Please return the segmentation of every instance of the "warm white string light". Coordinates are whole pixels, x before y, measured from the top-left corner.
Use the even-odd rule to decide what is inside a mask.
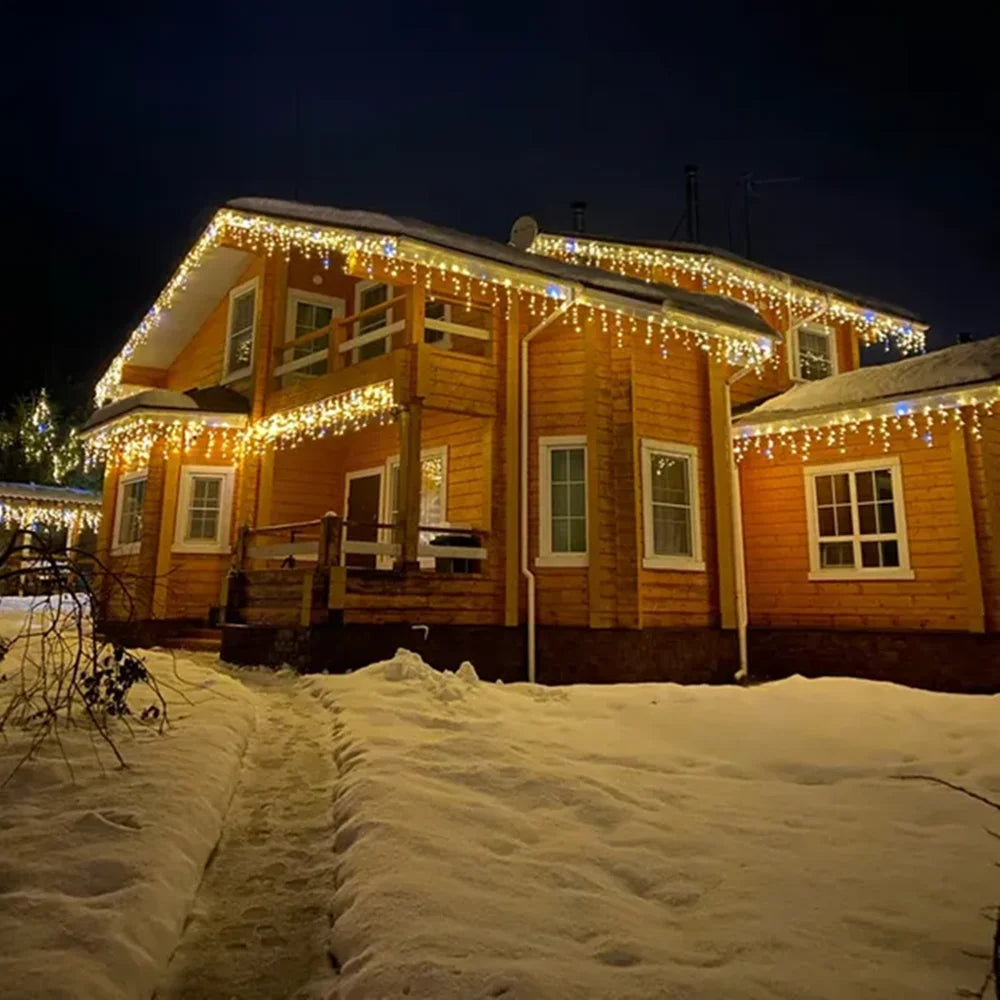
[[[50,503],[40,502],[28,502],[5,498],[0,500],[0,524],[5,528],[19,527],[23,529],[38,524],[68,529],[78,526],[89,528],[96,531],[99,526],[101,518],[101,511],[99,505],[77,504],[68,502],[54,501]]]
[[[935,443],[935,429],[948,427],[968,427],[974,440],[982,439],[982,419],[1000,415],[1000,385],[970,393],[955,394],[932,402],[900,402],[892,404],[890,409],[872,407],[833,414],[811,415],[778,423],[738,424],[734,429],[734,451],[738,462],[752,452],[773,459],[779,449],[807,460],[814,445],[836,448],[842,455],[847,453],[849,443],[881,444],[884,452],[890,449],[893,438],[903,434],[913,440],[922,439],[929,447]]]
[[[790,325],[803,319],[828,317],[834,323],[847,323],[867,345],[882,342],[895,345],[902,354],[922,353],[925,345],[925,327],[850,302],[842,298],[795,283],[794,279],[782,280],[767,277],[762,271],[708,254],[613,243],[590,239],[539,234],[528,249],[534,253],[615,272],[642,280],[684,287],[680,279],[684,277],[699,290],[719,294],[757,309],[786,310]]]

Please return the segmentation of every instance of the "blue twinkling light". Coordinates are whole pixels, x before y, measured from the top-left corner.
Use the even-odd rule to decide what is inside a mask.
[[[391,241],[387,240],[383,244],[383,251],[386,257],[392,257],[396,255],[396,247]]]
[[[904,403],[897,403],[895,410],[897,416],[903,416],[909,414],[910,408],[908,404]]]
[[[578,248],[577,241],[571,238],[566,240],[566,248],[569,253],[576,253]]]
[[[546,286],[546,294],[548,297],[561,299],[565,297],[563,287],[557,284],[550,284]]]
[[[875,313],[871,310],[864,312],[864,318],[868,323],[874,322],[875,318]]]

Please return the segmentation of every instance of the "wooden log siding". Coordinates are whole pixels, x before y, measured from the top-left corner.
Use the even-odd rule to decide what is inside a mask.
[[[715,570],[716,556],[710,401],[708,378],[709,359],[703,352],[676,348],[664,360],[656,348],[639,342],[633,352],[633,385],[636,450],[634,472],[637,503],[637,556],[639,560],[640,600],[643,627],[689,627],[719,624],[718,576]],[[696,571],[641,568],[644,551],[640,457],[638,444],[644,438],[693,446],[698,450],[698,492],[704,571]]]
[[[968,452],[971,491],[985,608],[986,631],[1000,632],[1000,415],[983,421],[981,440],[976,441],[967,429],[965,433]]]
[[[943,429],[930,447],[923,441],[897,435],[888,454],[879,445],[855,444],[845,456],[837,448],[813,447],[808,465],[822,465],[895,456],[900,457],[911,566],[915,573],[915,580],[857,581],[809,581],[809,550],[803,463],[797,456],[781,456],[771,460],[755,455],[741,463],[750,624],[756,626],[896,629],[965,629],[968,621],[967,594],[963,579],[962,553],[952,456],[948,434]]]

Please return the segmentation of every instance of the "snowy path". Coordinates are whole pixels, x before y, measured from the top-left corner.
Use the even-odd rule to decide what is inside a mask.
[[[332,806],[337,770],[334,758],[336,716],[323,707],[289,676],[247,672],[241,678],[259,695],[257,725],[219,845],[205,873],[185,933],[156,994],[157,1000],[190,1000],[238,997],[242,1000],[336,996],[335,975],[327,955],[329,902],[334,892],[334,836]]]

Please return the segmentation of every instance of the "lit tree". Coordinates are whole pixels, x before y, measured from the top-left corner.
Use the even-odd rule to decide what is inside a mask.
[[[93,475],[85,474],[82,467],[82,450],[76,427],[69,421],[60,419],[50,402],[45,388],[15,402],[11,414],[0,421],[0,479],[8,481],[30,482],[53,485],[92,485]]]

